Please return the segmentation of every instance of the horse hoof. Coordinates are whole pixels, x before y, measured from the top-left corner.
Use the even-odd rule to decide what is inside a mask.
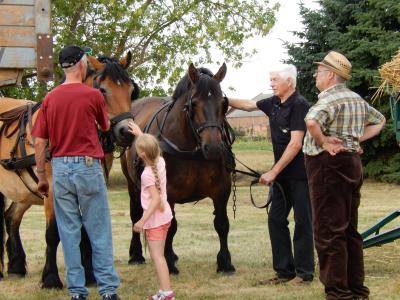
[[[86,281],[86,286],[89,287],[93,287],[93,288],[97,287],[97,282],[95,281],[89,281],[91,282]]]
[[[95,279],[94,275],[89,275],[91,276],[86,276],[86,279],[85,277],[86,284],[87,286],[96,287],[97,283]]]
[[[25,274],[13,273],[8,273],[8,278],[13,279],[17,279],[26,277],[25,276]]]
[[[222,268],[223,267],[218,267],[217,269],[217,273],[223,273],[227,275],[230,275],[235,273],[236,271],[233,265],[229,265],[231,266],[227,266]]]
[[[130,258],[128,262],[128,264],[133,265],[140,265],[145,263],[145,261],[144,257],[139,257],[141,258]]]
[[[63,288],[63,284],[60,279],[58,275],[49,275],[45,278],[43,279],[41,287],[43,289],[61,289]]]
[[[169,273],[171,274],[178,275],[179,274],[179,270],[174,266],[175,267],[169,267]]]

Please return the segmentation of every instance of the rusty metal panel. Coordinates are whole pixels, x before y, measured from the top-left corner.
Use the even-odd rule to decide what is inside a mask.
[[[0,5],[0,26],[4,25],[15,26],[35,26],[34,6],[27,6],[5,5]]]
[[[36,44],[36,35],[34,27],[22,27],[4,26],[0,26],[0,47],[20,47],[35,48]]]
[[[0,5],[29,5],[33,6],[35,1],[33,0],[0,0]]]
[[[0,68],[36,68],[36,52],[34,48],[24,48],[4,47],[0,47]]]
[[[36,33],[50,33],[50,13],[51,9],[50,0],[36,0],[35,3],[35,21]]]
[[[0,87],[2,87],[10,85],[20,84],[22,79],[23,71],[24,70],[18,69],[0,69]]]
[[[53,79],[54,75],[53,55],[52,40],[52,34],[38,34],[37,37],[37,68],[38,80],[45,81]]]

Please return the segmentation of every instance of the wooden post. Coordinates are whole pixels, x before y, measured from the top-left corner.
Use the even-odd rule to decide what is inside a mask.
[[[38,80],[52,80],[54,72],[52,41],[52,36],[50,30],[50,0],[0,0],[0,86],[16,84],[20,83],[22,74],[25,69],[30,69],[37,68]]]

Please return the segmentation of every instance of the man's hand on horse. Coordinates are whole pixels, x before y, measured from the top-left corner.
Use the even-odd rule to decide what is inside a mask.
[[[259,180],[260,183],[266,185],[270,185],[275,179],[277,175],[275,171],[271,170],[267,172],[263,174],[262,174]]]
[[[144,133],[142,131],[140,128],[134,121],[130,121],[128,124],[129,130],[130,133],[136,136],[138,136]]]
[[[38,192],[42,195],[46,197],[48,197],[49,186],[49,182],[48,182],[47,178],[40,179],[39,177],[38,188]]]

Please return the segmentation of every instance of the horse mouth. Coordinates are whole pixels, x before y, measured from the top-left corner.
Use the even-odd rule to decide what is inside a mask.
[[[204,156],[205,159],[208,160],[214,161],[215,160],[220,160],[222,156],[222,149],[220,145],[215,145],[211,146],[206,144],[202,146],[202,152]]]
[[[121,147],[128,147],[132,145],[134,138],[134,136],[130,135],[132,136],[126,137],[128,136],[117,137],[116,140],[116,144]]]

